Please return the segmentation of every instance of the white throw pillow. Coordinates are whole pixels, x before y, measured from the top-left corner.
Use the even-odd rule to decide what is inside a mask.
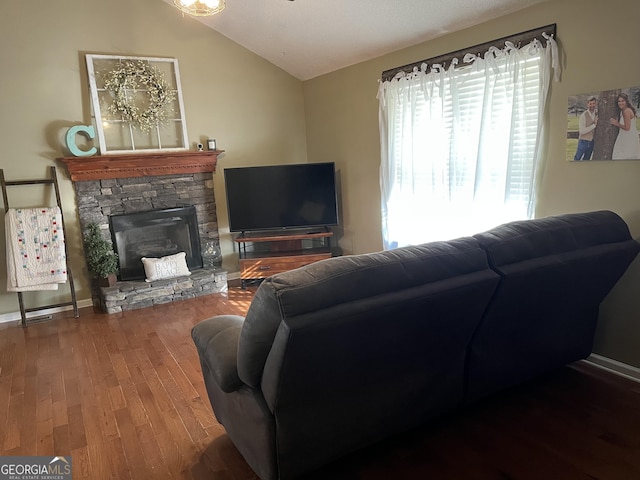
[[[187,276],[191,274],[186,263],[186,252],[181,252],[176,254],[158,258],[148,258],[144,257],[141,259],[144,266],[147,282],[151,282],[156,280],[176,277],[181,276]]]

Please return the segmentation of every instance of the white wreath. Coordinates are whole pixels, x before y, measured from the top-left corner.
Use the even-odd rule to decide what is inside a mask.
[[[126,122],[145,133],[166,122],[168,116],[172,111],[171,105],[175,97],[175,91],[170,88],[160,71],[146,62],[140,61],[127,61],[120,64],[115,68],[104,75],[104,88],[112,94],[113,101],[107,108],[108,112],[114,115],[118,115]],[[140,103],[140,93],[146,93],[146,98]]]

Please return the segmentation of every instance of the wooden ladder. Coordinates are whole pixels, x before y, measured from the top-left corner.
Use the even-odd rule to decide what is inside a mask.
[[[65,239],[64,243],[67,271],[67,278],[69,283],[71,298],[69,302],[44,305],[33,308],[25,308],[23,296],[23,292],[17,292],[20,309],[22,326],[27,327],[27,313],[31,312],[35,312],[47,309],[69,306],[73,307],[75,319],[79,317],[75,288],[71,270],[67,244]],[[50,166],[50,178],[44,179],[13,181],[6,181],[3,169],[0,169],[0,182],[5,209],[5,213],[10,208],[8,198],[7,187],[14,186],[39,185],[53,185],[55,193],[57,205],[60,209],[62,215],[62,209],[61,200],[55,166]],[[32,317],[33,320],[46,318],[50,315],[43,315],[41,316]],[[64,223],[64,217],[62,216],[63,232],[67,232]]]

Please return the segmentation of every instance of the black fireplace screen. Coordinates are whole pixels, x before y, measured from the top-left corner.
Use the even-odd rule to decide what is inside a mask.
[[[185,252],[187,264],[190,270],[203,268],[195,205],[175,208],[147,211],[111,216],[109,220],[114,248],[119,257],[121,280],[136,280],[145,278],[144,266],[141,257],[152,257],[156,258],[174,254],[180,252]]]

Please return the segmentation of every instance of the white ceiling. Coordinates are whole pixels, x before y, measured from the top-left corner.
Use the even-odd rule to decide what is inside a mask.
[[[274,64],[301,80],[306,80],[367,60],[508,14],[547,0],[293,0],[226,0],[226,9],[216,16],[197,18],[211,28]]]

